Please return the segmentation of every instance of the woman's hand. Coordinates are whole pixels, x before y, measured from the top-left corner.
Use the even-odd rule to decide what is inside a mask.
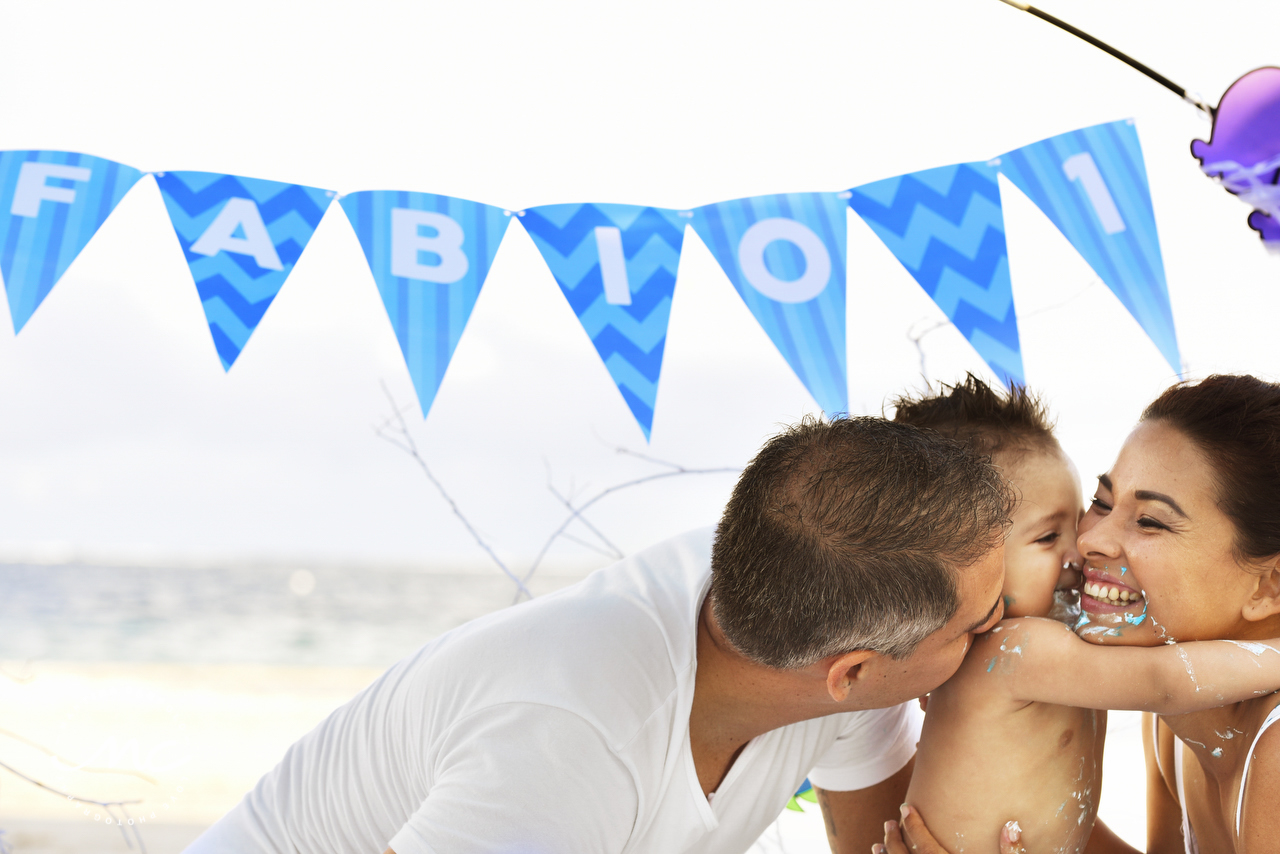
[[[918,812],[907,804],[901,806],[902,823],[891,821],[885,824],[885,843],[873,846],[873,854],[949,854],[932,836]],[[1001,830],[999,841],[999,854],[1027,854],[1020,840],[1021,830],[1016,821],[1009,821]]]

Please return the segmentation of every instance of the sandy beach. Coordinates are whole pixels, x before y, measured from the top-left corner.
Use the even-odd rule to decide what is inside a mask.
[[[176,854],[235,803],[282,755],[289,745],[376,677],[380,669],[223,665],[195,665],[8,661],[0,665],[0,763],[81,801],[37,787],[0,768],[0,828],[16,854],[60,854],[129,851],[122,830],[137,829],[149,854]],[[1145,824],[1140,737],[1136,714],[1112,713],[1101,815],[1130,842],[1142,842]],[[817,806],[808,805],[805,814],[787,812],[756,846],[758,853],[817,854],[828,850]],[[137,801],[109,810],[87,801]],[[975,770],[975,786],[988,774],[999,773],[996,768]]]
[[[16,852],[127,851],[118,821],[133,821],[150,854],[177,852],[234,804],[282,756],[287,747],[379,674],[380,670],[361,668],[312,668],[247,665],[191,665],[103,663],[4,663],[0,686],[0,762],[33,779],[84,801],[73,801],[0,770],[0,825]],[[87,801],[136,801],[109,810]]]

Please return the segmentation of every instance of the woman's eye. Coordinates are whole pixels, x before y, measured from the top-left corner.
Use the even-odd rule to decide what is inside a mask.
[[[1050,545],[1057,541],[1060,537],[1060,533],[1055,531],[1056,532],[1051,532],[1033,541],[1038,544]]]
[[[1112,509],[1111,506],[1099,498],[1095,497],[1090,500],[1090,507],[1100,512],[1108,512]]]
[[[1137,525],[1142,528],[1151,529],[1169,530],[1168,526],[1167,526],[1153,518],[1144,516],[1137,519]]]

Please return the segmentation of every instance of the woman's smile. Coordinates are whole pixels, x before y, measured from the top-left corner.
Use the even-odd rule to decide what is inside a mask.
[[[1083,610],[1093,613],[1122,613],[1145,605],[1143,592],[1132,584],[1132,576],[1126,567],[1117,575],[1110,566],[1096,567],[1087,563],[1084,569],[1084,582],[1081,589],[1081,606]]]

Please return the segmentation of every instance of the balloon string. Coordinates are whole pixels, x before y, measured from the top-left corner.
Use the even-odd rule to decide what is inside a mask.
[[[1176,94],[1181,98],[1213,118],[1217,109],[1190,93],[1184,88],[1142,63],[1099,39],[1044,11],[1018,0],[1001,0],[1007,4],[1037,17],[1081,39],[1113,56]]]

